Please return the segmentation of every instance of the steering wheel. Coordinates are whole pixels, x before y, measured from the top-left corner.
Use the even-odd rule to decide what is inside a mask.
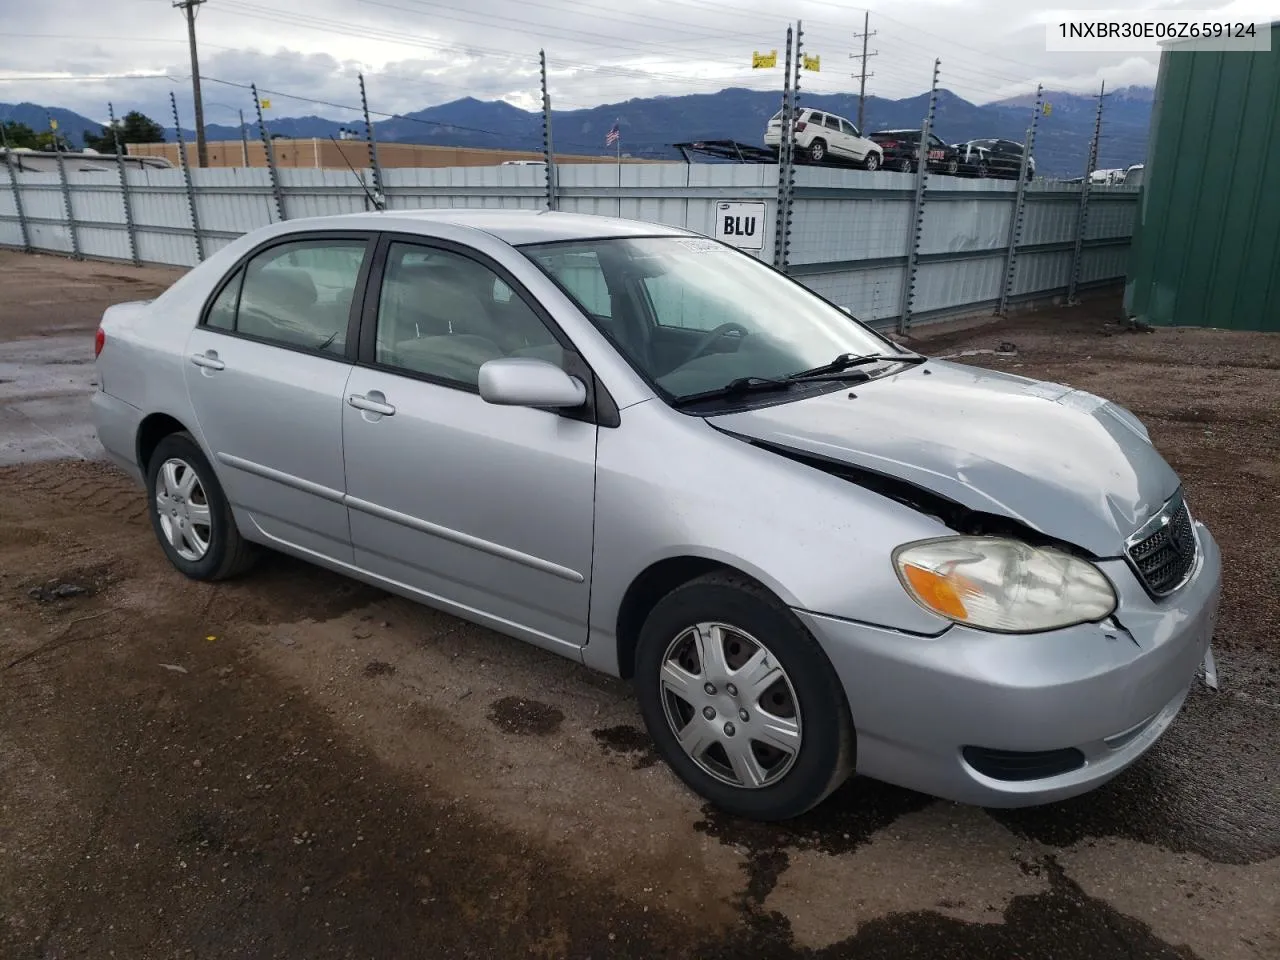
[[[706,354],[711,346],[730,332],[737,331],[743,339],[752,332],[742,324],[730,321],[719,325],[707,333],[694,345],[689,354],[683,362],[688,363]]]

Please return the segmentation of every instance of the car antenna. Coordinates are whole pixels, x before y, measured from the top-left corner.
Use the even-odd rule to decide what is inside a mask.
[[[370,191],[362,174],[357,172],[345,155],[345,153],[334,136],[330,133],[330,138],[338,148],[338,152],[352,173],[356,178],[360,184],[365,194],[368,201],[372,205],[375,210],[381,211],[383,207]]]

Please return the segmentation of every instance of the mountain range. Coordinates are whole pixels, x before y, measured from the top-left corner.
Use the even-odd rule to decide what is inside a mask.
[[[731,88],[710,94],[641,98],[579,110],[553,111],[552,126],[557,153],[612,154],[603,140],[615,121],[619,123],[623,153],[636,157],[677,158],[671,144],[689,140],[730,139],[759,145],[767,121],[780,108],[780,93]],[[541,150],[542,116],[501,101],[481,101],[470,97],[375,122],[378,141],[529,150]],[[1097,98],[1052,91],[1044,95],[1051,112],[1039,118],[1035,151],[1038,171],[1046,175],[1079,176],[1083,171],[1096,116]],[[1032,95],[976,105],[943,88],[938,95],[933,131],[949,143],[993,136],[1022,141],[1031,117]],[[1127,87],[1106,95],[1098,167],[1110,169],[1144,161],[1153,94],[1151,88]],[[49,115],[58,121],[60,131],[78,145],[85,130],[98,134],[102,124],[60,107],[0,103],[0,120],[16,120],[38,129],[47,129]],[[866,98],[865,129],[918,128],[928,108],[927,93],[904,99]],[[268,118],[271,134],[302,138],[338,136],[342,128],[364,131],[358,116],[342,121],[313,116]],[[801,105],[829,111],[857,120],[857,96],[851,94],[801,95]],[[206,133],[210,140],[239,139],[240,127],[208,123]],[[167,139],[174,139],[174,129],[166,128]],[[183,129],[184,136],[194,140],[193,131]]]

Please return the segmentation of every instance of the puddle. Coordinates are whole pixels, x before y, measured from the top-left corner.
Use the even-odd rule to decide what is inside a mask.
[[[502,731],[522,735],[545,735],[555,732],[560,726],[564,718],[563,712],[552,706],[533,700],[520,697],[505,697],[491,704],[488,719]]]
[[[633,759],[633,769],[643,769],[658,763],[660,759],[647,732],[634,726],[623,724],[611,727],[593,730],[592,735],[603,748],[608,752],[629,756]]]

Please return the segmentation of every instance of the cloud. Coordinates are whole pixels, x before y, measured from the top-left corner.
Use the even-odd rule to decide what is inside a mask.
[[[359,101],[357,74],[364,72],[371,108],[384,113],[406,112],[465,96],[505,100],[528,110],[538,106],[538,50],[547,50],[554,106],[569,109],[644,96],[709,93],[727,86],[780,89],[782,72],[750,69],[752,50],[783,49],[788,23],[769,0],[472,0],[464,4],[439,0],[209,0],[197,18],[208,122],[234,122],[236,110],[252,108],[248,92],[220,81],[272,89],[272,111],[282,116],[309,113],[347,119]],[[0,100],[57,104],[101,120],[111,100],[119,113],[134,108],[169,123],[168,91],[176,91],[185,124],[191,122],[190,68],[183,19],[167,0],[42,0],[38,3],[8,5],[0,30],[6,53],[0,72]],[[1102,78],[1111,86],[1153,83],[1157,64],[1153,56],[1046,53],[1044,27],[1020,0],[908,0],[872,13],[868,93],[890,97],[912,96],[929,87],[935,58],[941,58],[940,85],[978,103],[1033,91],[1037,81],[1052,89],[1091,93]],[[796,0],[786,11],[803,19],[806,52],[822,55],[822,71],[802,75],[806,92],[856,90],[853,34],[862,30],[862,12],[827,0]],[[170,79],[8,80],[4,77],[159,74]]]

